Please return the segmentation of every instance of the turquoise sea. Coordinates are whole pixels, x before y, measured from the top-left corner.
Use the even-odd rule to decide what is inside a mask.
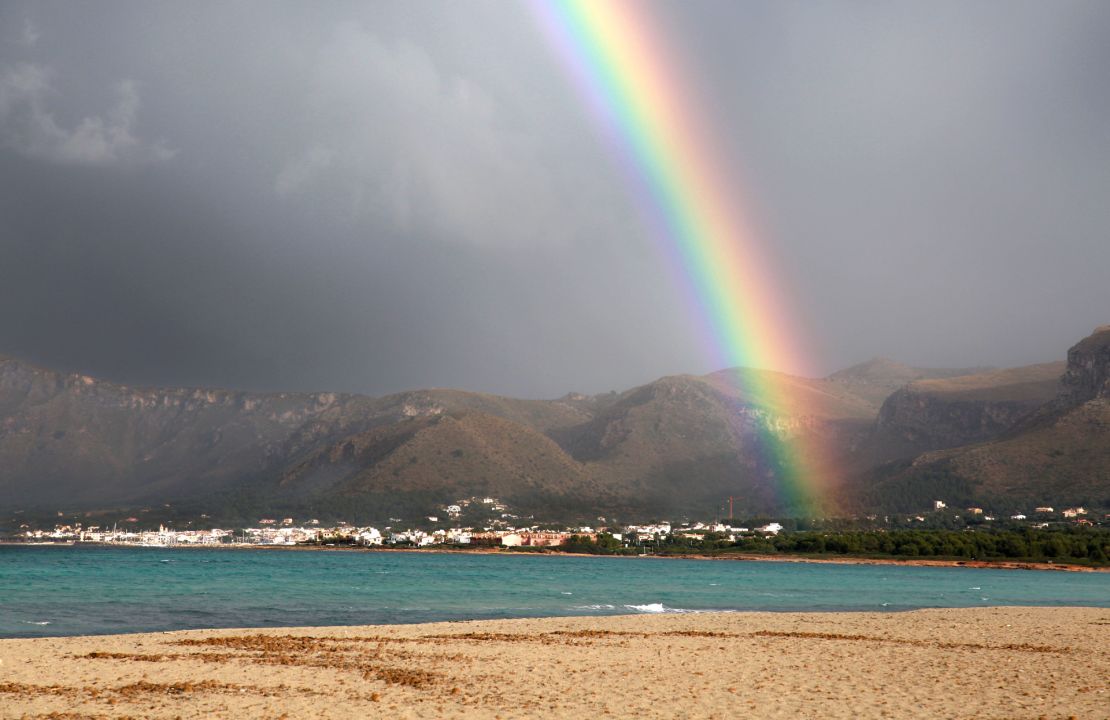
[[[831,610],[892,611],[931,607],[1018,605],[1110,607],[1110,574],[879,565],[847,565],[674,559],[372,552],[336,552],[88,547],[0,547],[0,637],[58,636],[216,627],[255,627],[407,623],[447,620],[654,612]]]

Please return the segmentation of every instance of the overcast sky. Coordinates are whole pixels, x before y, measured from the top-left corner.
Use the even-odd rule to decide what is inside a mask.
[[[0,352],[54,367],[135,383],[383,393],[440,385],[534,397],[623,389],[665,374],[717,370],[675,271],[657,249],[599,129],[525,6],[504,2],[3,2],[0,6]],[[1103,2],[669,2],[653,9],[721,136],[716,144],[738,179],[814,356],[807,363],[822,374],[879,354],[928,366],[1015,365],[1062,358],[1067,347],[1110,316],[1110,3]]]

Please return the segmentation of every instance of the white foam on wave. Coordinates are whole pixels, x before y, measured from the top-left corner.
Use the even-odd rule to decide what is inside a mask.
[[[22,621],[26,624],[36,625],[39,626],[44,626],[52,623],[49,621]]]
[[[649,603],[645,604],[627,604],[620,606],[621,608],[642,613],[652,614],[673,613],[696,613],[705,611],[677,608],[666,606],[662,603]],[[572,606],[576,610],[590,610],[597,611],[617,609],[618,606],[611,604],[591,604]]]
[[[650,604],[638,605],[625,605],[626,608],[646,613],[663,613],[667,611],[667,608],[661,603],[648,603]]]
[[[639,612],[656,614],[661,613],[695,613],[699,611],[680,608],[676,608],[668,607],[661,603],[650,603],[641,605],[623,605],[627,609],[634,610]]]
[[[567,591],[561,591],[561,594],[566,595],[571,595],[574,593]]]

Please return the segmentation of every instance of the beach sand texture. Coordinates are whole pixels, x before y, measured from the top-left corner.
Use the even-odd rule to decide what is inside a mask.
[[[486,621],[397,626],[215,630],[109,636],[0,640],[0,718],[441,718],[732,718],[749,716],[765,718],[1110,718],[1110,610],[1074,608],[983,608],[928,610],[900,613],[719,613]]]

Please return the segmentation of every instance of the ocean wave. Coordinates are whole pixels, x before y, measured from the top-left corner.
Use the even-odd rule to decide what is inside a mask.
[[[650,614],[673,613],[694,613],[702,611],[680,608],[675,608],[666,606],[662,603],[649,603],[645,604],[625,604],[621,606],[623,609]],[[613,610],[619,607],[612,604],[590,604],[588,605],[577,605],[572,608],[576,610],[590,610],[594,611]]]
[[[635,610],[639,612],[655,614],[664,613],[694,613],[699,611],[680,608],[667,607],[662,603],[651,603],[642,605],[624,605],[625,609]]]
[[[51,621],[22,621],[26,624],[36,625],[39,626],[43,626],[51,624]]]

